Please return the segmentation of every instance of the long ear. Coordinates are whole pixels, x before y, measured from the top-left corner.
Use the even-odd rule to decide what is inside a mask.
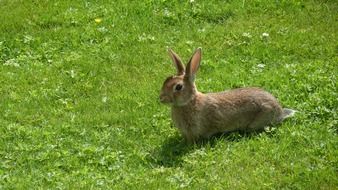
[[[173,51],[169,48],[168,50],[169,54],[173,61],[174,66],[176,67],[178,77],[180,75],[184,75],[185,71],[184,65],[183,65],[181,60],[179,56]]]
[[[195,52],[188,63],[186,67],[186,71],[185,78],[189,79],[190,82],[194,82],[196,73],[197,73],[198,69],[200,65],[201,59],[201,48],[197,48]]]

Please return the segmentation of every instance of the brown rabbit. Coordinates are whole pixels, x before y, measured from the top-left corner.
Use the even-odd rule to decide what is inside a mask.
[[[200,64],[201,58],[201,48],[198,48],[193,55],[185,68],[178,55],[169,49],[169,53],[177,70],[177,74],[166,79],[163,85],[160,95],[160,102],[171,105],[172,113],[172,118],[176,126],[187,141],[191,143],[201,138],[207,138],[217,133],[224,132],[228,132],[237,130],[244,131],[255,131],[262,130],[267,125],[281,122],[284,119],[293,115],[295,111],[290,109],[282,108],[276,99],[270,93],[258,88],[242,88],[216,93],[212,93],[204,94],[198,91],[194,82],[196,74]]]

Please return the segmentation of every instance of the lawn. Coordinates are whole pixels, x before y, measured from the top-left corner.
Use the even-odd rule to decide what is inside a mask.
[[[114,1],[0,0],[0,189],[321,189],[338,189],[337,87],[338,53],[337,37],[338,3],[334,0],[240,0],[217,1],[213,0],[174,0]],[[233,133],[187,146],[170,120],[170,108],[159,103],[159,92],[165,77],[176,73],[166,50],[169,46],[187,61],[196,47],[203,47],[202,63],[195,83],[201,92],[214,92],[238,87],[255,86],[266,89],[278,98],[283,106],[298,110],[296,115],[274,128],[258,134],[247,134]]]

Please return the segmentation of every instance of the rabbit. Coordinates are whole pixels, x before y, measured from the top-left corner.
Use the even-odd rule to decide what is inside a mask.
[[[256,87],[239,88],[222,92],[205,94],[198,91],[194,81],[201,62],[201,48],[197,48],[185,68],[180,58],[175,52],[170,49],[168,51],[171,58],[177,71],[176,75],[168,77],[164,82],[159,96],[160,102],[171,106],[171,116],[174,124],[188,143],[194,143],[201,139],[208,138],[218,133],[225,133],[235,131],[262,131],[267,125],[279,123],[286,118],[293,116],[296,111],[291,109],[282,108],[275,97],[268,92]]]

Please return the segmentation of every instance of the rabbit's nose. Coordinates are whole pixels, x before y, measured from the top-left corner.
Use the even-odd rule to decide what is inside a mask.
[[[161,94],[159,98],[161,103],[165,103],[169,101],[168,97],[165,95]]]
[[[165,97],[163,96],[158,97],[160,98],[160,102],[163,103],[165,101]]]

